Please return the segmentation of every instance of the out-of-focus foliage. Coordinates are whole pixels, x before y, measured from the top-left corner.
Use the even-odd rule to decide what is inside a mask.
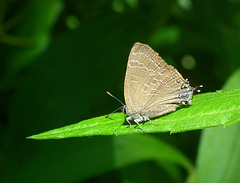
[[[170,149],[177,152],[181,151],[186,163],[190,161],[195,165],[199,136],[199,131],[171,135],[167,134],[159,134],[141,136],[111,137],[100,137],[69,139],[54,141],[39,141],[25,140],[27,136],[77,122],[89,118],[106,114],[117,108],[118,103],[105,94],[106,89],[119,98],[123,100],[123,83],[128,54],[132,45],[137,41],[145,43],[152,47],[170,64],[177,68],[185,78],[189,78],[192,86],[204,85],[203,92],[215,91],[221,88],[227,79],[240,65],[240,4],[239,0],[201,1],[179,0],[158,0],[123,0],[101,1],[21,0],[1,0],[0,5],[0,137],[0,182],[81,182],[184,182],[189,175],[189,182],[193,182],[195,177],[193,169],[187,168],[181,164],[175,164],[174,157],[171,164],[169,156],[164,162],[164,152],[159,162],[155,157],[147,155],[159,151],[157,140],[164,141]],[[147,148],[149,143],[156,144],[156,149]],[[146,151],[146,156],[142,153],[135,154],[134,151]],[[220,165],[224,169],[229,162]],[[131,144],[135,145],[133,150]],[[207,165],[203,163],[198,166]],[[122,164],[118,163],[124,160]]]

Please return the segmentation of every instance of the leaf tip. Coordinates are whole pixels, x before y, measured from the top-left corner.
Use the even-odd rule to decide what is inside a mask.
[[[26,139],[35,139],[35,135],[31,135],[33,136],[26,137]]]

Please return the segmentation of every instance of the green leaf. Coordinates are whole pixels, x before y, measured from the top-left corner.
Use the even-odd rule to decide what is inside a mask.
[[[199,152],[198,163],[197,183],[213,183],[211,182],[217,183],[238,182],[240,179],[239,173],[240,165],[240,124],[236,124],[231,126],[224,129],[222,128],[215,128],[204,130],[201,141]]]
[[[239,108],[240,98],[240,89],[235,89],[233,90],[226,90],[203,94],[195,96],[192,105],[180,109],[170,114],[160,117],[153,121],[160,126],[156,126],[149,122],[141,123],[141,125],[146,133],[163,132],[169,132],[173,133],[206,128],[210,127],[214,127],[223,125],[226,126],[240,121],[240,112]],[[82,121],[76,124],[71,125],[49,131],[36,135],[31,136],[27,138],[34,139],[59,139],[73,137],[89,136],[100,135],[123,135],[130,134],[143,133],[139,127],[135,124],[133,124],[131,130],[124,119],[124,115],[122,113],[118,113],[112,115],[104,121],[104,116],[102,116]]]
[[[229,89],[240,88],[240,81],[239,83],[240,77],[240,68],[238,69],[233,73],[231,77],[229,77],[229,78],[225,84],[224,83],[223,89]]]
[[[157,163],[164,163],[175,168],[180,167],[189,172],[192,170],[192,165],[185,155],[179,151],[179,150],[158,138],[152,136],[140,135],[131,135],[133,136],[103,137],[83,138],[67,139],[53,142],[49,141],[43,141],[38,143],[34,150],[35,153],[28,157],[22,164],[8,172],[5,176],[0,177],[0,182],[3,183],[16,182],[21,183],[32,182],[36,183],[49,182],[56,182],[60,183],[73,182],[82,182],[82,181],[102,174],[110,171],[120,169],[141,162],[145,162],[149,161]],[[159,177],[158,182],[163,178]],[[36,141],[32,143],[36,146]],[[30,152],[33,148],[28,148]],[[67,166],[67,169],[63,168]]]
[[[116,156],[115,164],[118,164],[118,161],[128,166],[120,170],[121,175],[125,181],[121,182],[145,182],[148,180],[147,182],[167,182],[170,178],[171,182],[182,182],[181,171],[177,165],[181,165],[189,173],[193,171],[193,167],[191,163],[180,151],[169,144],[163,141],[159,138],[153,136],[139,135],[132,135],[130,136],[120,136],[113,139],[117,142],[118,146],[115,146],[115,152],[120,156]],[[145,161],[151,158],[150,157],[155,161]],[[139,172],[137,177],[134,172]],[[138,161],[134,161],[135,159],[140,160]],[[141,163],[136,164],[140,161]],[[161,170],[158,168],[161,167]]]
[[[130,165],[137,162],[146,160],[153,159],[159,164],[163,163],[167,163],[167,164],[171,163],[180,165],[190,172],[193,168],[191,163],[180,151],[176,149],[172,146],[158,138],[156,138],[152,136],[135,135],[130,137],[128,136],[124,136],[116,138],[114,138],[116,144],[115,145],[115,163],[116,167],[122,167],[128,165]]]
[[[217,128],[208,129],[204,130],[202,136],[198,154],[197,163],[197,183],[210,183],[239,182],[240,178],[239,169],[240,171],[240,124],[236,124],[229,127],[223,129],[219,127]],[[240,76],[240,69],[236,70],[225,84],[223,88],[227,89],[228,88],[240,88],[240,82],[239,84]]]

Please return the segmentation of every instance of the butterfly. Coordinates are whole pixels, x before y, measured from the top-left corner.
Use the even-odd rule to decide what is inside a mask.
[[[125,77],[124,86],[124,95],[126,106],[118,99],[114,96],[108,92],[107,93],[114,98],[120,102],[123,105],[111,113],[107,116],[105,118],[109,117],[110,115],[120,109],[122,109],[123,113],[127,114],[126,120],[131,127],[131,122],[129,121],[134,121],[141,129],[144,132],[143,128],[141,127],[140,122],[149,121],[155,125],[157,125],[150,119],[175,111],[179,106],[180,103],[186,105],[191,103],[193,96],[193,92],[197,87],[194,88],[190,86],[188,79],[184,79],[180,73],[172,66],[167,64],[150,46],[138,42],[133,45],[129,55]],[[198,86],[202,88],[202,85]],[[201,90],[196,90],[199,92]]]

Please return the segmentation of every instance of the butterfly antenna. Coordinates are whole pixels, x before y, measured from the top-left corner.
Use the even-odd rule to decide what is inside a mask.
[[[107,91],[106,93],[115,99],[123,105],[121,106],[106,116],[104,119],[108,118],[109,116],[119,110],[124,108],[124,104],[117,98],[109,92]]]
[[[106,93],[118,101],[124,106],[124,104],[117,98],[109,92],[107,91]]]
[[[110,115],[123,108],[123,106],[121,106],[106,116],[104,119],[108,118]]]

